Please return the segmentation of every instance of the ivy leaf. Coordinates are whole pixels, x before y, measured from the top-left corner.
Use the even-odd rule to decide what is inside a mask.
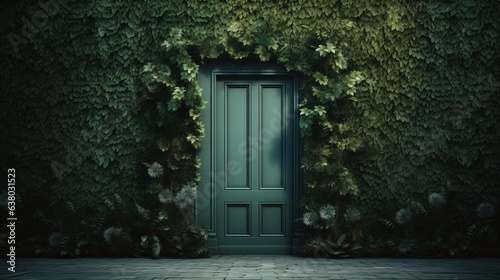
[[[312,76],[315,78],[316,82],[317,82],[321,85],[327,85],[328,83],[328,78],[327,76],[322,74],[318,72],[317,72]]]
[[[316,48],[316,52],[319,52],[320,56],[325,57],[328,53],[335,54],[337,50],[335,46],[331,43],[327,43],[326,45],[319,45],[317,49]]]
[[[180,87],[175,87],[175,88],[172,94],[172,98],[176,100],[182,100],[185,96],[185,94],[186,90],[184,88]]]

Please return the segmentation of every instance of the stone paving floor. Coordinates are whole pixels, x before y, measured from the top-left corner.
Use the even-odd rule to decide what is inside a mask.
[[[107,280],[130,279],[186,279],[218,279],[222,280],[241,279],[390,279],[485,279],[500,279],[500,258],[454,259],[371,258],[347,259],[322,259],[304,258],[293,256],[241,256],[215,256],[205,259],[176,259],[120,258],[88,258],[66,259],[38,258],[17,259],[14,273],[7,270],[8,266],[4,258],[0,279],[20,279],[24,280],[39,279],[49,279],[53,280],[68,279],[73,280],[86,279]]]

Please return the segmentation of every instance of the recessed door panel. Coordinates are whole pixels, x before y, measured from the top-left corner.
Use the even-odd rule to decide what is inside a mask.
[[[225,203],[225,236],[250,236],[251,232],[251,207],[249,203]]]
[[[238,167],[239,172],[232,172],[227,174],[226,188],[249,188],[248,163],[248,150],[244,149],[248,145],[249,115],[249,92],[250,86],[245,84],[241,85],[230,84],[226,84],[224,93],[225,95],[225,102],[224,106],[225,112],[224,116],[225,124],[225,152],[226,156],[224,164],[227,171],[229,165]]]
[[[285,231],[286,226],[285,213],[285,203],[261,203],[260,206],[260,236],[285,236],[286,232]]]
[[[261,86],[260,91],[261,102],[260,115],[259,140],[259,148],[261,161],[260,168],[260,188],[284,188],[283,179],[283,157],[285,145],[283,137],[286,128],[283,125],[283,104],[284,85],[275,84]]]

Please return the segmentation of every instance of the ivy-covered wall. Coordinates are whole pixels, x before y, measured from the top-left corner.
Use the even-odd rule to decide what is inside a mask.
[[[2,98],[1,109],[2,150],[0,161],[4,169],[16,167],[19,211],[27,216],[23,238],[33,244],[48,239],[57,223],[41,224],[58,218],[69,200],[75,208],[91,213],[102,211],[103,198],[116,194],[131,199],[143,196],[151,180],[143,163],[154,158],[151,146],[164,131],[157,132],[166,123],[156,124],[144,108],[151,105],[151,89],[144,78],[145,65],[183,65],[178,58],[188,59],[185,47],[196,44],[202,61],[226,53],[236,58],[252,54],[263,60],[275,60],[292,71],[300,72],[304,77],[300,122],[305,144],[304,166],[308,190],[313,193],[330,192],[341,197],[358,208],[367,219],[391,214],[410,198],[425,198],[429,193],[445,189],[457,192],[460,201],[474,205],[482,201],[497,203],[500,192],[500,126],[500,62],[499,55],[500,35],[500,2],[491,0],[430,1],[257,1],[74,1],[70,0],[24,1],[1,1],[0,41]],[[170,67],[177,80],[191,70]],[[183,157],[168,161],[171,171],[175,161],[181,162]],[[192,169],[185,169],[192,178],[197,176]],[[44,228],[35,235],[27,234],[38,228]],[[152,80],[167,85],[161,77]]]
[[[364,142],[367,153],[358,158],[357,173],[362,179],[361,197],[377,205],[378,210],[390,198],[404,199],[416,193],[428,194],[428,190],[435,190],[448,185],[450,189],[467,194],[464,198],[480,197],[485,200],[499,194],[499,168],[498,145],[494,144],[499,140],[499,92],[500,86],[499,21],[494,14],[498,11],[499,3],[494,1],[436,1],[403,5],[391,0],[381,12],[360,23],[361,31],[353,34],[356,62],[360,64],[366,79],[365,87],[357,93],[358,102],[354,103],[358,116],[352,116],[352,125]]]

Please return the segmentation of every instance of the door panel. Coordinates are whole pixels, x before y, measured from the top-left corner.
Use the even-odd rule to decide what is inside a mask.
[[[215,148],[213,152],[216,174],[226,174],[217,177],[216,202],[216,231],[219,253],[223,254],[234,253],[238,254],[251,253],[291,253],[293,218],[293,154],[294,140],[293,133],[294,119],[287,116],[294,116],[292,78],[283,78],[255,76],[228,76],[217,79],[215,87]]]
[[[225,203],[225,236],[251,236],[251,212],[249,203]]]
[[[286,232],[285,230],[286,226],[285,213],[285,203],[260,203],[260,220],[261,224],[260,231],[260,236],[285,236]]]
[[[283,150],[285,146],[284,140],[282,135],[285,129],[281,120],[283,119],[283,95],[284,86],[276,85],[278,86],[266,86],[261,88],[260,93],[261,104],[260,113],[260,120],[259,143],[261,143],[260,155],[261,162],[260,166],[261,178],[260,186],[262,189],[267,188],[277,188],[284,189],[283,178]]]
[[[225,101],[224,106],[225,116],[243,116],[241,117],[224,117],[225,155],[226,153],[225,166],[225,170],[227,170],[227,163],[239,166],[242,172],[232,173],[228,174],[227,183],[225,186],[227,189],[250,188],[248,166],[248,156],[245,152],[241,152],[238,148],[243,142],[246,147],[248,138],[249,126],[249,85],[226,85],[224,92]]]

